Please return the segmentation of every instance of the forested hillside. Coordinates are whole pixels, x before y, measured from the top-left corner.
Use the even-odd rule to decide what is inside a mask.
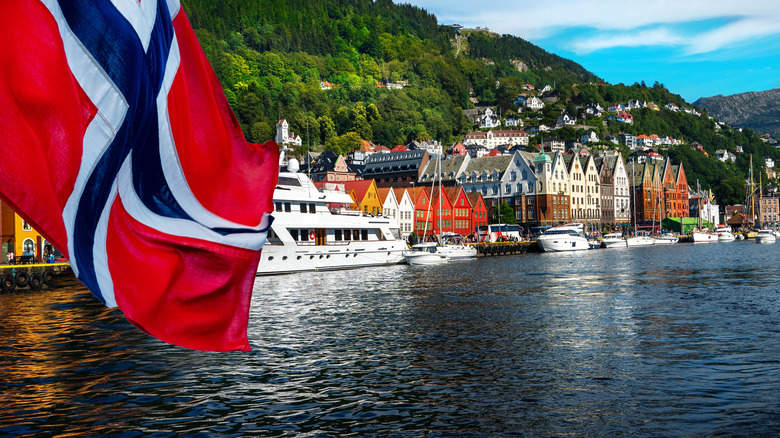
[[[417,140],[435,139],[447,145],[460,140],[475,127],[463,111],[475,107],[492,107],[503,115],[520,113],[526,125],[553,125],[563,110],[574,116],[585,105],[623,103],[632,99],[666,105],[691,106],[661,84],[607,84],[575,62],[557,56],[519,38],[480,30],[456,29],[438,24],[436,17],[422,9],[408,5],[398,5],[389,0],[356,0],[336,1],[314,0],[181,0],[202,45],[250,142],[262,142],[274,138],[276,121],[287,118],[292,130],[303,137],[304,145],[348,153],[363,139],[390,146]],[[628,125],[600,118],[579,121],[577,126],[558,129],[553,134],[565,140],[577,139],[588,130],[594,130],[602,138],[620,133],[670,136],[686,142],[661,151],[684,165],[690,181],[714,190],[722,203],[733,203],[743,199],[750,155],[754,155],[755,175],[762,175],[763,157],[780,158],[777,151],[749,130],[720,129],[708,116],[645,109],[632,111],[635,123]],[[548,103],[542,111],[529,111],[518,108],[515,99],[520,95],[540,95],[545,86],[553,87],[543,95]],[[735,162],[721,163],[713,157],[719,148],[733,152],[743,149]],[[704,153],[690,146],[701,142]],[[615,148],[613,144],[604,142],[600,148]]]
[[[273,126],[281,118],[286,118],[296,133],[308,132],[311,143],[354,141],[355,137],[336,139],[351,131],[361,138],[388,145],[407,143],[411,140],[432,138],[449,143],[463,135],[472,127],[462,110],[472,107],[471,96],[481,105],[497,105],[497,81],[509,78],[539,86],[555,83],[562,85],[597,80],[593,75],[580,66],[514,37],[471,35],[472,43],[479,55],[456,54],[456,32],[452,27],[437,25],[436,17],[417,7],[395,4],[389,0],[353,0],[336,2],[319,0],[269,1],[232,0],[183,0],[184,7],[239,119],[249,140],[258,142],[273,138]],[[511,61],[519,61],[533,67],[521,73]],[[398,91],[379,86],[387,83],[409,85]],[[321,80],[333,84],[331,90],[321,91]]]

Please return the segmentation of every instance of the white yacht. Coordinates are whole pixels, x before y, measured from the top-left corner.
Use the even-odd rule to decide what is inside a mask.
[[[477,251],[475,247],[466,245],[462,236],[458,234],[450,233],[446,233],[440,236],[440,244],[436,251],[443,254],[450,259],[462,259],[475,258],[477,255]]]
[[[609,233],[603,236],[602,241],[602,245],[604,248],[627,247],[626,241],[621,232],[616,232],[612,233]]]
[[[548,229],[545,233],[537,238],[537,242],[541,249],[546,252],[568,251],[585,250],[589,249],[589,243],[583,232],[584,224],[567,224]]]
[[[348,194],[336,191],[318,190],[308,176],[297,172],[298,166],[296,160],[290,160],[288,167],[292,172],[280,172],[273,197],[275,210],[274,217],[257,269],[257,275],[264,275],[307,271],[343,269],[370,266],[398,264],[404,260],[403,256],[408,247],[405,241],[400,239],[399,227],[392,219],[370,216],[346,208],[354,202]]]
[[[675,244],[679,242],[679,237],[669,232],[666,232],[654,237],[655,245],[664,244]]]
[[[696,243],[717,242],[719,240],[717,234],[712,232],[708,229],[704,228],[706,229],[700,230],[695,230],[691,232],[692,240],[695,244]]]
[[[718,242],[728,242],[736,240],[736,236],[733,233],[731,227],[722,225],[717,227],[714,231],[718,238]]]
[[[406,262],[411,265],[423,265],[447,263],[449,261],[449,257],[440,251],[442,247],[438,246],[437,242],[427,242],[413,245],[404,255]]]
[[[768,229],[762,229],[758,231],[755,239],[757,243],[775,243],[776,239],[775,235],[772,230]]]
[[[626,243],[628,247],[643,246],[650,246],[656,243],[655,239],[645,232],[639,232],[633,236],[626,239]]]

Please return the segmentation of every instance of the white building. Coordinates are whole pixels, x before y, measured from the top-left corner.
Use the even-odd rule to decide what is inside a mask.
[[[277,144],[282,145],[302,146],[302,140],[300,136],[293,133],[289,131],[289,125],[285,118],[278,122],[277,127],[277,131],[275,140]]]
[[[528,145],[528,134],[523,130],[492,130],[485,132],[477,131],[468,133],[463,140],[464,145],[481,145],[491,150],[501,145]]]
[[[535,96],[533,96],[527,99],[526,98],[525,104],[527,108],[534,110],[539,110],[544,108],[544,104],[540,99]]]

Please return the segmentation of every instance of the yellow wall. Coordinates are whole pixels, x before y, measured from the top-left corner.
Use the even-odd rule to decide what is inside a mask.
[[[382,213],[382,203],[380,199],[375,181],[372,180],[371,184],[360,204],[362,212],[371,214],[378,215]]]
[[[23,246],[25,240],[30,239],[32,240],[34,247],[34,255],[37,257],[41,248],[39,248],[39,237],[40,239],[40,246],[42,246],[44,238],[29,225],[27,230],[24,229],[24,220],[19,215],[15,214],[14,217],[14,232],[15,236],[14,243],[15,241],[14,249],[15,255],[18,257],[22,255],[24,251]]]

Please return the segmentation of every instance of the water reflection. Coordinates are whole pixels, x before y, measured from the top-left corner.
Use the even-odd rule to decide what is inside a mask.
[[[118,311],[106,309],[78,287],[32,294],[0,295],[0,408],[0,435],[108,435],[126,432],[160,436],[195,434],[235,436],[278,435],[432,435],[483,436],[519,433],[525,435],[773,435],[780,430],[780,323],[780,308],[773,288],[778,279],[768,246],[739,242],[733,245],[658,247],[583,252],[569,255],[532,254],[491,258],[433,267],[395,267],[260,278],[256,281],[248,331],[253,352],[228,354],[194,352],[162,344],[131,327]]]

